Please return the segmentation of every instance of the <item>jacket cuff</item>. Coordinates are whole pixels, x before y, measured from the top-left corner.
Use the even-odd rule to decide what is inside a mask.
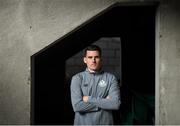
[[[94,97],[90,96],[88,96],[88,102],[93,103],[95,103],[96,99]]]

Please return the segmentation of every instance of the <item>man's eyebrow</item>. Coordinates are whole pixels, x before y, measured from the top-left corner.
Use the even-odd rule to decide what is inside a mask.
[[[88,58],[92,58],[94,56],[87,56]]]
[[[92,58],[93,56],[87,56],[88,58]],[[94,56],[96,58],[101,57],[99,56]]]

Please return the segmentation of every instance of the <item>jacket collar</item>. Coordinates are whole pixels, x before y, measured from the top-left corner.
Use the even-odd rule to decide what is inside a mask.
[[[91,74],[100,74],[104,72],[102,69],[102,68],[98,71],[90,72],[87,67],[85,71]]]

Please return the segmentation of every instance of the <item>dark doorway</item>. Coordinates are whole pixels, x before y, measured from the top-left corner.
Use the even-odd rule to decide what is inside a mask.
[[[59,39],[54,42],[46,48],[31,56],[31,76],[32,80],[31,91],[31,124],[39,124],[43,125],[48,124],[73,124],[74,113],[71,106],[70,99],[68,80],[66,79],[66,75],[65,62],[71,57],[77,53],[82,50],[88,45],[96,41],[102,37],[121,37],[122,67],[122,76],[121,80],[122,86],[122,102],[121,106],[121,110],[115,113],[115,124],[122,124],[125,111],[120,111],[123,110],[127,110],[127,106],[131,108],[133,107],[127,105],[132,104],[132,91],[138,94],[155,96],[155,17],[156,7],[155,5],[143,6],[122,6],[115,4],[101,13],[86,22],[81,26]],[[138,119],[134,119],[132,123],[135,124],[153,124],[152,118],[154,109],[151,110],[152,115],[149,119],[148,123],[139,121]],[[151,105],[155,106],[154,103]]]

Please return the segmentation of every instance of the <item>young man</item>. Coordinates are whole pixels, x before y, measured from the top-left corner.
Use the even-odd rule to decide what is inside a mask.
[[[113,121],[112,110],[116,110],[119,109],[120,103],[120,91],[117,80],[114,75],[111,74],[103,71],[102,68],[101,50],[98,46],[94,45],[91,45],[85,49],[84,62],[87,66],[86,70],[77,74],[73,76],[71,83],[71,98],[73,109],[75,113],[75,117],[74,122],[75,125],[112,125]]]

